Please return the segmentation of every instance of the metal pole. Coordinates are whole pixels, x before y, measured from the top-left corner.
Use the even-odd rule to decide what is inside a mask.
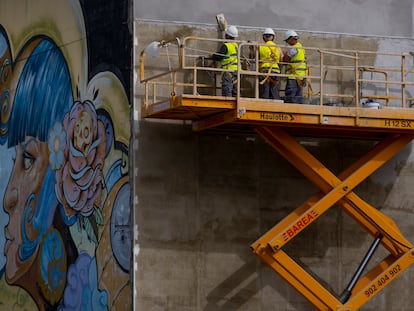
[[[361,275],[363,271],[366,267],[368,263],[375,251],[379,244],[381,240],[382,236],[378,236],[374,241],[370,247],[364,258],[348,285],[342,294],[340,298],[340,302],[343,304],[348,301],[352,293],[352,291]]]

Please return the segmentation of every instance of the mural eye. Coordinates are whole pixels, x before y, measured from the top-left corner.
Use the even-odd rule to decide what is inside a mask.
[[[23,167],[25,171],[29,170],[32,167],[35,160],[35,158],[33,156],[26,152],[24,152],[23,155]]]

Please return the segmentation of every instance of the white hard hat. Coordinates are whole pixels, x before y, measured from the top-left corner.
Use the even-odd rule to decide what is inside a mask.
[[[284,41],[288,40],[290,37],[294,37],[298,38],[298,34],[293,30],[287,30],[284,35]]]
[[[267,28],[263,31],[263,35],[271,35],[275,36],[275,33],[272,28]]]
[[[228,26],[225,31],[226,34],[231,37],[236,38],[238,37],[238,31],[236,27],[232,25],[230,26]]]

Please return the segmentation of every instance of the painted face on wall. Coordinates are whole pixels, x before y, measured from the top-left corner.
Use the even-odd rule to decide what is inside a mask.
[[[4,201],[4,209],[9,216],[9,222],[5,229],[6,244],[5,247],[5,254],[7,258],[5,273],[6,279],[9,284],[19,284],[21,279],[26,275],[36,257],[37,249],[32,251],[28,257],[23,255],[22,245],[27,241],[34,241],[39,234],[34,223],[34,217],[37,211],[40,190],[46,170],[48,166],[48,148],[47,143],[40,141],[34,137],[28,136],[22,143],[16,146],[16,154],[13,168],[10,179],[5,192]]]

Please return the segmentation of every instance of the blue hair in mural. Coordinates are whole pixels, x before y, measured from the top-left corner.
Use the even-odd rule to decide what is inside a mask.
[[[99,291],[97,284],[96,260],[88,254],[82,254],[83,261],[79,261],[79,255],[67,226],[73,225],[78,218],[82,220],[79,224],[85,226],[89,239],[96,238],[94,229],[89,217],[100,220],[101,216],[99,209],[102,189],[102,168],[105,160],[106,140],[104,125],[97,117],[93,103],[89,101],[80,102],[73,99],[69,70],[60,49],[52,42],[45,38],[41,38],[31,52],[19,78],[8,124],[7,135],[8,147],[16,147],[16,158],[12,174],[6,191],[4,209],[9,215],[10,220],[5,229],[7,242],[5,247],[7,256],[5,275],[9,284],[16,284],[27,290],[38,305],[47,305],[46,309],[77,310],[82,306],[93,305],[93,309],[87,306],[86,310],[106,310],[108,296],[106,291]],[[88,281],[74,282],[74,274],[79,273],[83,274],[84,268],[79,270],[73,267],[86,260],[90,263],[86,266],[91,277]],[[34,281],[38,285],[34,288],[30,284]],[[22,228],[16,229],[12,228],[16,224]],[[34,181],[27,185],[27,178]],[[73,286],[77,287],[76,291],[71,290]],[[35,46],[28,43],[28,48]]]
[[[130,136],[130,94],[124,91],[129,88],[132,38],[126,19],[128,11],[128,1],[109,0],[98,12],[94,1],[58,1],[48,0],[39,5],[39,10],[30,11],[31,18],[27,19],[27,5],[19,1],[2,1],[0,32],[0,198],[0,277],[0,304],[3,308],[52,311],[125,309],[131,306],[132,292],[130,273],[132,249],[128,152]],[[101,35],[120,34],[111,40],[102,43]],[[106,23],[97,34],[93,25]]]
[[[8,132],[8,147],[15,146],[23,142],[26,136],[35,137],[44,142],[48,140],[49,131],[57,121],[61,121],[73,102],[69,71],[59,48],[48,40],[42,40],[33,51],[25,65],[17,86]],[[32,251],[36,247],[51,224],[57,203],[54,193],[54,174],[48,167],[43,183],[36,211],[30,220],[38,235],[36,240],[30,242],[23,229],[23,242],[21,250],[21,256],[23,260],[31,256]],[[25,213],[33,213],[29,209],[25,209]],[[23,219],[29,221],[26,214]]]
[[[16,147],[16,161],[4,197],[4,209],[9,215],[9,223],[5,229],[7,242],[5,249],[7,257],[5,272],[7,283],[16,284],[28,290],[38,305],[45,305],[49,309],[61,300],[65,286],[67,265],[75,260],[76,254],[74,246],[66,239],[64,244],[62,237],[71,237],[58,212],[59,204],[55,194],[55,175],[47,152],[49,135],[55,124],[61,122],[73,103],[70,75],[66,62],[59,48],[52,42],[44,37],[27,45],[26,49],[33,49],[26,61],[18,81],[5,136],[9,147]],[[34,291],[31,282],[36,282],[37,286]],[[39,176],[30,181],[26,180],[32,176]]]
[[[58,47],[48,40],[42,40],[34,50],[30,56],[24,68],[17,87],[10,121],[10,125],[8,137],[8,143],[9,147],[14,146],[24,140],[26,136],[32,136],[37,138],[42,141],[47,141],[49,131],[57,120],[61,121],[73,102],[69,71],[62,55]]]

